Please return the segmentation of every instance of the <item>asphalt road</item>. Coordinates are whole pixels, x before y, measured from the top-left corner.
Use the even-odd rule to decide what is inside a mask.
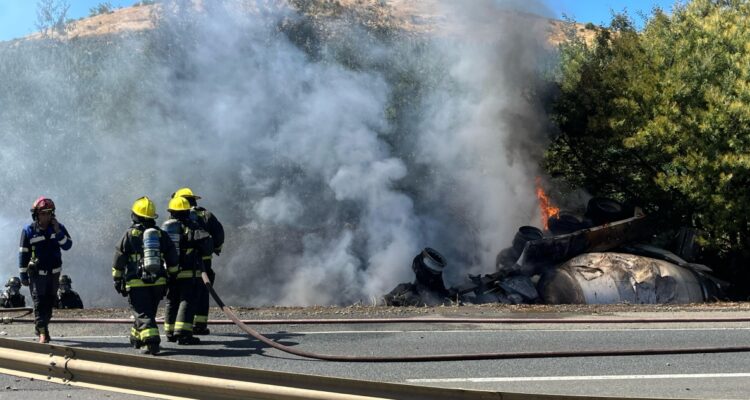
[[[203,345],[186,347],[164,341],[161,357],[243,367],[368,380],[497,391],[598,396],[627,396],[634,397],[747,399],[750,392],[750,353],[601,357],[413,363],[344,363],[304,359],[278,351],[242,334],[234,326],[212,326],[212,335],[202,337]],[[256,327],[277,342],[311,352],[335,354],[384,355],[543,351],[581,351],[586,350],[729,346],[750,346],[750,323],[690,323],[647,325],[621,324],[545,324],[541,325],[451,324],[347,324],[343,322],[335,325],[273,325]],[[70,325],[51,326],[54,343],[117,352],[138,353],[128,346],[125,325]],[[0,375],[0,397],[9,399],[64,398],[70,395],[77,399],[106,397],[103,392],[57,385],[4,375]],[[32,327],[26,323],[0,326],[6,336],[32,341]],[[726,317],[750,316],[750,312],[705,312],[701,316]],[[112,398],[138,398],[118,394]]]

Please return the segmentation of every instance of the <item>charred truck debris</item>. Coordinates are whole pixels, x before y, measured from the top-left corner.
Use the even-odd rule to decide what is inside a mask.
[[[637,207],[628,208],[616,201],[604,198],[593,198],[588,203],[583,217],[551,207],[553,212],[546,214],[545,230],[530,226],[520,226],[510,246],[497,253],[495,273],[484,275],[469,275],[466,283],[446,289],[441,274],[448,262],[434,249],[426,248],[414,258],[412,268],[416,277],[414,282],[400,284],[384,297],[385,304],[395,306],[431,306],[450,303],[561,304],[680,304],[713,301],[722,297],[729,284],[712,276],[712,269],[704,265],[692,263],[695,236],[695,230],[683,229],[679,235],[675,253],[646,243],[654,231],[645,214]],[[550,205],[542,201],[542,208]]]
[[[444,257],[435,250],[430,248],[426,248],[414,258],[412,264],[412,269],[416,277],[414,283],[404,283],[399,285],[393,290],[385,296],[385,302],[390,305],[399,306],[414,306],[427,305],[432,306],[442,304],[448,302],[451,295],[444,285],[442,273],[447,263]]]

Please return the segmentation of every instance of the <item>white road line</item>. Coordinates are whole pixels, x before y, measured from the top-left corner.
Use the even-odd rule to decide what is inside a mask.
[[[456,378],[434,379],[407,379],[406,382],[413,383],[446,383],[469,382],[477,383],[496,382],[528,382],[551,381],[584,381],[607,380],[634,380],[657,379],[691,379],[714,378],[750,378],[750,373],[718,373],[714,374],[675,374],[653,375],[613,375],[591,376],[559,376],[537,377],[502,377],[480,378]]]
[[[70,339],[91,339],[114,338],[127,338],[130,336],[124,335],[103,335],[99,336],[52,336],[51,341],[53,342],[57,340],[64,341]],[[24,337],[7,337],[12,339],[31,340],[36,340],[39,338],[36,336],[26,336]]]
[[[503,333],[526,332],[550,332],[559,333],[582,332],[631,332],[636,331],[640,332],[657,331],[737,331],[750,330],[750,327],[727,327],[725,328],[655,328],[633,329],[584,329],[570,330],[548,329],[514,329],[492,330],[449,330],[445,331],[433,330],[361,330],[357,331],[353,330],[345,331],[284,331],[275,333],[288,334],[333,334],[344,333],[348,334],[365,333],[447,333]]]

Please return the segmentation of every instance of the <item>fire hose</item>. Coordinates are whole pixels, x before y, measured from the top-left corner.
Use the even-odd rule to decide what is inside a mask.
[[[609,356],[626,356],[715,353],[750,352],[750,346],[682,348],[662,349],[594,350],[579,351],[517,352],[493,353],[455,354],[421,355],[415,356],[356,356],[321,354],[300,350],[274,342],[247,325],[247,323],[278,324],[305,324],[352,323],[502,323],[526,324],[531,323],[653,323],[692,322],[750,322],[750,318],[683,318],[679,319],[669,318],[603,319],[568,319],[564,320],[554,319],[487,319],[471,318],[467,319],[445,318],[349,319],[345,320],[329,319],[242,321],[223,301],[213,287],[206,273],[202,272],[202,279],[212,297],[229,320],[209,321],[213,324],[233,324],[252,337],[271,347],[284,352],[302,357],[330,361],[357,362],[416,362],[503,359],[559,358]],[[78,318],[76,319],[53,319],[52,322],[61,323],[132,323],[130,319],[102,319]],[[31,308],[18,308],[16,309],[0,309],[4,311],[28,311],[23,316],[11,318],[3,318],[3,322],[32,322],[21,318],[31,313]]]
[[[667,323],[727,323],[750,322],[750,317],[694,318],[625,318],[605,319],[601,318],[591,319],[572,318],[568,319],[550,318],[537,318],[533,319],[521,318],[478,318],[418,317],[416,318],[361,318],[339,319],[265,319],[241,320],[244,324],[265,325],[316,325],[339,324],[343,322],[347,324],[395,324],[412,323],[483,324],[634,324]],[[125,318],[54,318],[49,322],[67,324],[131,324],[134,320]],[[34,319],[23,319],[28,313],[21,316],[1,319],[3,323],[33,323]],[[212,319],[207,322],[211,325],[235,325],[234,321],[227,319],[218,320]],[[163,319],[157,318],[156,323],[164,323]]]
[[[750,352],[750,346],[720,347],[690,348],[615,350],[598,350],[555,352],[516,352],[494,353],[456,354],[422,355],[412,356],[355,356],[320,354],[299,350],[274,342],[247,325],[228,307],[224,303],[214,289],[207,274],[203,272],[201,276],[203,281],[213,298],[227,317],[246,333],[254,338],[271,347],[284,352],[302,357],[330,361],[357,362],[412,362],[505,359],[554,358],[609,356],[662,355],[673,354],[695,354],[741,352]]]
[[[33,312],[33,308],[25,307],[18,307],[14,308],[0,308],[0,313],[23,312],[23,314],[12,317],[2,317],[2,323],[9,323],[29,315]]]

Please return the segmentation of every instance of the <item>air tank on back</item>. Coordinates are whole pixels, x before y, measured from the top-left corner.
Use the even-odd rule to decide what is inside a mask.
[[[162,263],[160,247],[160,234],[158,230],[153,228],[149,228],[144,231],[143,238],[144,255],[143,262],[143,268],[146,273],[153,275],[157,274],[162,268]]]
[[[178,255],[180,254],[180,238],[182,230],[182,224],[178,220],[174,219],[169,219],[162,224],[162,229],[168,234],[171,240],[174,244]]]

